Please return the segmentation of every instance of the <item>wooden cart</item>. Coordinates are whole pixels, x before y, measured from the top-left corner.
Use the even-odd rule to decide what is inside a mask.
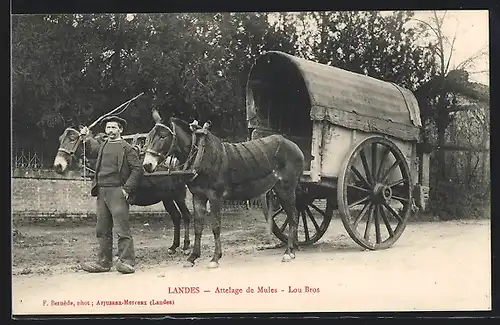
[[[417,100],[409,90],[392,83],[292,56],[282,52],[272,51],[259,56],[249,74],[246,91],[246,105],[248,126],[252,139],[278,133],[297,143],[304,153],[306,165],[297,193],[297,208],[299,215],[299,241],[301,245],[311,244],[319,240],[327,230],[333,215],[337,210],[345,228],[353,240],[366,249],[378,249],[387,248],[394,244],[404,231],[409,216],[412,212],[426,210],[429,187],[429,153],[421,143],[421,121]],[[285,216],[274,195],[271,191],[267,196],[274,221],[274,233],[282,242],[287,239]]]

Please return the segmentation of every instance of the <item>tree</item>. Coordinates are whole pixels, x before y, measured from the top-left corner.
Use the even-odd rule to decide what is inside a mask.
[[[466,69],[485,53],[481,50],[461,63],[455,68],[450,67],[451,60],[457,35],[456,31],[454,36],[451,40],[443,34],[443,27],[446,17],[446,11],[440,17],[435,10],[429,22],[418,20],[422,37],[432,37],[427,47],[433,50],[437,59],[439,69],[436,75],[418,88],[415,92],[421,106],[422,118],[424,125],[434,122],[437,130],[438,156],[438,178],[444,181],[447,177],[446,172],[445,150],[446,138],[446,130],[454,118],[454,112],[465,109],[458,106],[458,96],[463,96],[471,100],[485,103],[489,103],[489,93],[485,91],[483,87],[479,87],[473,83],[469,81],[469,75]],[[449,52],[446,50],[449,46]]]
[[[384,13],[377,11],[358,11],[354,12],[346,11],[339,12],[317,12],[292,15],[296,26],[300,26],[300,34],[297,38],[298,46],[297,52],[299,56],[312,60],[399,84],[414,91],[419,85],[430,79],[436,69],[432,49],[418,47],[416,43],[417,37],[415,30],[406,24],[413,16],[412,12],[401,11],[388,13]]]

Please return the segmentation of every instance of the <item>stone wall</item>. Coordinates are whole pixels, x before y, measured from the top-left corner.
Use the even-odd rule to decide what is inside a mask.
[[[11,209],[14,220],[23,219],[56,218],[95,218],[96,199],[90,195],[91,178],[83,178],[79,172],[73,172],[63,177],[50,170],[27,170],[17,169],[12,172],[11,185]],[[154,205],[143,207],[131,205],[130,210],[132,218],[163,217],[166,212],[161,202]],[[222,208],[226,211],[237,211],[250,208],[261,208],[259,199],[246,202],[224,202]],[[187,193],[186,204],[189,210],[193,212],[191,194],[188,189]]]
[[[12,195],[11,200],[11,206],[13,217],[33,218],[42,217],[85,217],[95,215],[95,209],[96,199],[90,195],[91,179],[85,179],[78,173],[71,173],[64,177],[57,174],[51,171],[39,171],[15,170],[12,175],[11,191]],[[162,202],[148,207],[132,206],[130,208],[131,214],[159,215],[165,213]],[[189,209],[192,210],[190,195],[188,190],[188,195],[187,204]]]

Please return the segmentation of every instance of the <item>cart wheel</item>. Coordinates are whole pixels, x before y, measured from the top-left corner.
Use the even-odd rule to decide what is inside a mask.
[[[296,206],[299,219],[298,226],[298,242],[299,246],[306,246],[311,245],[318,241],[324,234],[328,228],[332,218],[335,202],[330,199],[317,199],[311,198],[306,195],[297,194],[297,199]],[[272,230],[274,235],[285,244],[288,239],[288,223],[286,214],[279,202],[279,199],[271,189],[266,195],[266,199],[269,210],[269,217],[273,218],[273,223]]]
[[[405,229],[407,220],[411,212],[412,193],[411,188],[411,176],[407,162],[402,152],[391,140],[378,136],[372,136],[363,140],[353,148],[347,156],[339,175],[337,197],[340,216],[346,230],[355,242],[366,249],[374,250],[388,248],[396,242]]]

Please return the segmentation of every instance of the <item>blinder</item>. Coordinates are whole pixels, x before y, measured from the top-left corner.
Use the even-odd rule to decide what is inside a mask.
[[[68,137],[70,137],[70,144],[71,144],[68,149],[64,146],[62,146],[66,143],[61,143],[59,149],[58,147],[58,151],[63,152],[72,156],[76,153],[76,151],[82,140],[82,138],[79,131],[73,128],[70,127],[66,128],[66,129],[61,137],[61,141],[67,138]],[[74,141],[71,137],[70,133],[76,134]]]
[[[174,127],[170,128],[170,127],[162,123],[157,123],[156,122],[155,127],[160,127],[167,130],[168,131],[172,134],[172,140],[169,148],[166,154],[163,154],[152,149],[147,149],[146,152],[158,157],[159,157],[163,160],[162,161],[166,159],[169,155],[170,156],[174,148],[177,136],[175,132],[174,133],[175,128]]]

